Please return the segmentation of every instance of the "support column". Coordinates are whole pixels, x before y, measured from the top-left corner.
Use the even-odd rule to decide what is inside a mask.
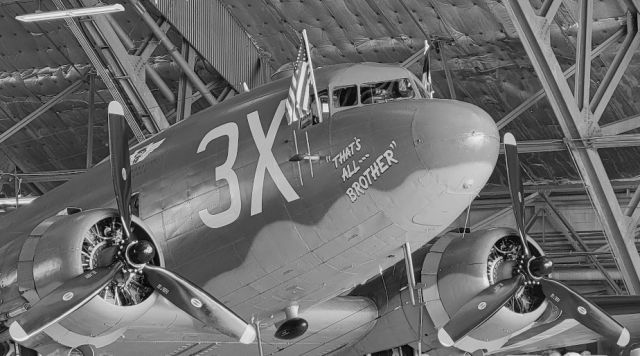
[[[192,86],[184,72],[180,77],[178,92],[178,100],[176,122],[181,121],[187,118],[191,115],[191,109],[193,101],[193,97]],[[182,48],[182,55],[187,58],[187,63],[190,68],[194,68],[195,62],[195,51],[192,49],[187,41],[183,39]]]
[[[538,16],[529,1],[505,0],[505,5],[528,55],[541,82],[565,136],[566,141],[579,172],[594,203],[613,253],[617,260],[629,293],[634,294],[640,293],[640,259],[633,237],[633,231],[628,228],[627,218],[623,215],[599,155],[596,150],[584,144],[584,140],[594,135],[599,129],[591,113],[591,109],[581,111],[562,72],[561,68],[551,48],[548,29],[548,19],[554,14],[548,14],[544,17]],[[588,27],[592,20],[585,14],[581,18],[581,28]],[[588,38],[583,34],[580,40],[585,46]],[[586,48],[578,53],[583,56],[587,52]],[[581,67],[586,70],[587,59]],[[582,78],[580,82],[589,81],[589,78]],[[582,95],[582,105],[586,99]],[[597,106],[604,105],[599,100]],[[592,0],[583,0],[592,4]],[[593,100],[589,106],[593,108]],[[603,95],[603,99],[610,99]]]
[[[86,168],[88,169],[92,167],[93,163],[93,130],[95,115],[95,74],[91,73],[89,76],[89,88],[88,109],[89,113],[88,117],[87,136]]]

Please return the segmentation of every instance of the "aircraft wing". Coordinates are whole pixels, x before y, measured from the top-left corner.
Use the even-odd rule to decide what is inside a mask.
[[[511,338],[496,354],[528,353],[543,350],[562,348],[568,346],[586,344],[599,341],[602,337],[572,319],[560,317],[558,320],[533,326],[529,329]],[[588,298],[612,316],[629,330],[632,338],[631,344],[640,339],[640,296],[601,296]]]
[[[141,356],[170,355],[174,356],[218,354],[223,355],[259,355],[257,343],[244,345],[211,329],[204,329],[202,325],[161,298],[157,300],[156,305],[121,337],[116,342],[97,350],[96,355],[130,355]],[[275,338],[276,325],[272,324],[266,327],[260,327],[264,355],[284,356],[313,355],[330,355],[362,338],[373,326],[378,315],[377,310],[367,298],[336,297],[304,311],[299,315],[309,321],[309,329],[303,336],[294,340],[280,340]]]

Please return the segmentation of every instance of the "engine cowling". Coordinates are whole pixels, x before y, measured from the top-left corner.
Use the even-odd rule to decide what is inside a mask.
[[[117,211],[112,209],[96,209],[64,215],[57,215],[46,220],[34,229],[21,251],[18,272],[18,278],[23,295],[32,305],[66,281],[96,267],[104,248],[117,244],[122,232]],[[132,273],[127,276],[111,283],[95,298],[57,324],[56,323],[43,332],[56,342],[67,347],[75,347],[88,344],[100,347],[111,343],[123,333],[126,327],[143,315],[155,303],[156,295],[140,274]],[[153,245],[158,246],[153,240],[149,229],[140,219],[133,217],[133,230],[137,239],[150,241]],[[159,253],[151,263],[158,265],[163,264],[162,257]]]
[[[426,286],[423,293],[427,311],[437,328],[443,326],[457,310],[481,291],[501,280],[511,278],[515,268],[520,245],[516,231],[508,228],[496,228],[467,234],[465,236],[449,234],[444,236],[434,244],[425,258],[422,270],[422,281]],[[481,349],[492,350],[500,347],[510,335],[530,325],[541,317],[548,305],[539,285],[526,286],[520,295],[511,300],[484,324],[474,330],[455,345],[459,349],[471,352]],[[534,256],[541,256],[543,252],[533,239],[528,239],[529,246]]]

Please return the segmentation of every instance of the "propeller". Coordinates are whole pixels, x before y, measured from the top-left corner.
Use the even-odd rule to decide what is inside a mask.
[[[532,256],[527,245],[524,220],[524,206],[522,182],[520,175],[516,140],[511,133],[506,133],[503,140],[505,147],[505,155],[510,193],[521,246],[520,262],[512,278],[501,281],[487,288],[479,293],[459,309],[443,327],[438,330],[438,340],[444,346],[448,347],[453,345],[473,330],[480,326],[495,314],[511,298],[518,295],[525,285],[540,285],[544,294],[548,301],[556,305],[567,317],[574,319],[586,327],[610,340],[615,340],[618,346],[625,347],[630,341],[630,332],[601,309],[581,296],[575,291],[561,282],[548,278],[552,271],[553,265],[552,261],[544,256]]]
[[[129,273],[141,273],[152,287],[178,308],[210,327],[245,344],[252,343],[257,336],[254,328],[212,296],[185,278],[161,267],[150,264],[156,254],[155,246],[149,241],[136,239],[131,230],[131,211],[129,206],[131,198],[131,173],[129,153],[126,136],[126,126],[122,106],[114,101],[109,104],[109,136],[111,171],[119,216],[122,223],[123,237],[119,244],[105,248],[98,260],[98,267],[67,281],[14,320],[9,329],[11,337],[17,341],[24,341],[64,318],[87,303],[120,274]]]
[[[118,209],[125,236],[125,238],[131,238],[131,217],[130,204],[132,188],[130,178],[131,173],[129,148],[126,133],[126,123],[122,106],[116,101],[109,102],[108,111],[109,145],[112,181]]]

